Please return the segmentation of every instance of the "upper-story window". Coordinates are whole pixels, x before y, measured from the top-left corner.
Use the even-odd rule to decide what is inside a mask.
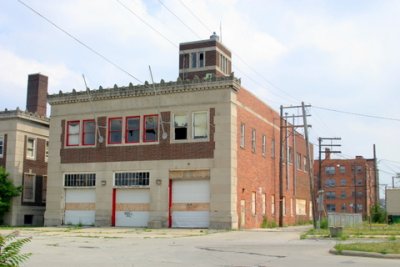
[[[108,138],[109,144],[121,144],[122,140],[122,118],[110,118],[109,120],[108,131],[109,133]]]
[[[229,70],[229,67],[228,60],[224,55],[220,54],[219,59],[219,66],[222,72],[226,74],[228,74]]]
[[[241,134],[240,139],[240,147],[244,148],[245,146],[245,124],[243,123],[241,123],[240,134]]]
[[[175,114],[174,117],[174,136],[175,140],[187,140],[188,136],[188,122],[187,115],[185,114],[181,115],[179,114]]]
[[[205,52],[192,52],[190,58],[191,62],[190,66],[192,67],[190,68],[201,68],[205,66]]]
[[[262,135],[262,156],[265,157],[266,153],[266,136],[264,135]]]
[[[26,158],[29,159],[35,159],[36,157],[36,139],[34,138],[29,137],[27,138],[26,151]]]
[[[288,161],[291,165],[293,162],[293,148],[291,147],[289,147],[289,149],[288,153],[289,151],[288,156]]]
[[[80,121],[69,121],[67,124],[67,142],[66,140],[67,146],[78,146],[80,142],[79,143],[80,131]]]
[[[94,145],[95,143],[95,129],[96,131],[95,121],[93,120],[84,120],[83,123],[83,128],[82,139],[83,145]]]
[[[158,115],[148,115],[144,116],[144,130],[143,141],[146,142],[157,142],[158,140]]]
[[[345,173],[346,171],[346,170],[345,166],[341,166],[343,165],[339,166],[339,172],[341,173]]]
[[[347,180],[344,178],[343,177],[340,181],[340,185],[343,186],[345,186],[347,184]]]
[[[256,131],[253,127],[252,132],[252,137],[251,141],[252,147],[252,152],[256,152]]]
[[[296,159],[295,163],[296,165],[296,169],[301,169],[301,154],[299,153],[296,154]]]
[[[4,137],[2,136],[0,136],[0,157],[3,157],[4,153]]]
[[[140,142],[140,118],[139,116],[136,116],[132,117],[127,117],[126,120],[126,125],[125,142],[128,143],[136,143]]]
[[[335,167],[333,166],[326,166],[325,169],[325,173],[329,175],[334,175],[335,173]]]
[[[193,139],[204,139],[208,138],[208,113],[206,112],[194,112],[193,115]]]
[[[45,142],[45,162],[47,162],[49,157],[49,142],[47,139]]]

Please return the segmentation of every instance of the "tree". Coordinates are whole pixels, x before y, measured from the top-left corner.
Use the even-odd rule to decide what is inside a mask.
[[[22,187],[18,187],[14,185],[12,181],[8,178],[8,174],[3,167],[0,166],[0,224],[4,223],[3,222],[3,217],[5,213],[9,211],[11,205],[11,201],[13,197],[19,196],[22,190]]]
[[[16,237],[18,236],[18,232],[12,232],[11,234],[3,236],[4,235],[0,235],[0,267],[15,267],[19,266],[22,262],[27,260],[31,255],[31,253],[21,253],[22,246],[27,243],[31,241],[31,237],[18,239]]]
[[[371,212],[370,210],[372,222],[377,223],[384,223],[386,220],[386,212],[380,205],[376,204],[372,206],[371,207]]]

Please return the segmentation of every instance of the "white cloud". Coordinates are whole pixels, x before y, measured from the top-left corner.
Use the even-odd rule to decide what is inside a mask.
[[[68,69],[62,64],[54,64],[43,62],[39,62],[33,59],[25,58],[19,56],[11,51],[0,46],[0,93],[5,101],[0,104],[5,106],[0,109],[8,108],[9,109],[15,109],[18,105],[21,109],[25,109],[26,92],[28,75],[34,73],[41,73],[49,77],[49,91],[52,93],[58,92],[58,90],[74,83],[78,80],[83,81],[80,77],[72,71]]]

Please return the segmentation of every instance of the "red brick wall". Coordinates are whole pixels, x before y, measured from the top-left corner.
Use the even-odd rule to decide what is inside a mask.
[[[159,144],[126,145],[116,146],[117,145],[107,146],[107,136],[105,128],[100,128],[101,135],[106,139],[102,144],[97,143],[96,147],[64,148],[61,149],[61,163],[79,163],[108,162],[131,161],[165,160],[184,159],[192,159],[213,158],[215,146],[214,137],[215,127],[210,127],[210,134],[209,141],[180,143],[170,143],[170,137],[171,135],[169,123],[164,123],[164,129],[168,134],[168,138],[165,140],[162,139],[159,132]],[[170,112],[162,112],[161,114],[164,122],[170,122]],[[65,145],[65,120],[61,125],[62,129],[61,142]],[[210,124],[214,125],[215,108],[210,108]],[[98,120],[99,125],[107,125],[107,117],[100,117]]]
[[[249,228],[260,227],[263,220],[262,209],[262,193],[266,193],[266,217],[268,221],[274,221],[278,224],[279,214],[279,114],[272,109],[242,87],[238,92],[237,98],[239,102],[256,113],[269,122],[267,123],[250,112],[246,109],[238,106],[237,128],[238,163],[238,185],[237,189],[238,199],[238,204],[237,208],[239,216],[241,214],[240,201],[245,199],[246,203],[246,217],[245,228]],[[296,196],[293,188],[294,182],[293,175],[294,167],[292,163],[289,170],[290,174],[290,186],[288,191],[284,185],[284,195],[286,198],[286,210],[289,211],[290,207],[290,199],[293,198],[293,209],[295,209],[295,198],[306,199],[308,208],[309,199],[310,199],[308,177],[306,171],[296,171],[297,177]],[[297,221],[304,220],[308,220],[308,216],[284,216],[284,224],[293,224]],[[304,140],[301,135],[296,137],[297,146],[297,151],[306,156],[305,150]],[[241,136],[241,124],[245,123],[245,148],[240,148]],[[256,149],[255,154],[252,150],[252,129],[256,129]],[[252,192],[256,192],[256,214],[252,215]],[[262,154],[262,135],[266,135],[266,153],[265,158]],[[275,196],[275,213],[271,214],[271,196]],[[275,142],[275,153],[274,158],[271,154],[271,143],[274,138]],[[270,124],[277,125],[274,127]],[[243,228],[243,222],[241,224]]]
[[[339,159],[323,160],[321,164],[321,185],[325,195],[324,201],[325,209],[327,204],[331,204],[336,206],[336,212],[345,213],[354,213],[354,208],[349,207],[350,203],[363,205],[362,213],[365,218],[369,213],[369,207],[375,203],[376,196],[375,191],[376,187],[375,182],[375,174],[373,160],[371,163],[367,160],[362,158],[352,159],[347,160]],[[325,167],[335,167],[335,174],[325,174],[325,168]],[[317,178],[319,172],[318,159],[314,163],[314,174]],[[328,192],[335,192],[335,199],[327,199]],[[328,179],[335,180],[335,185],[330,187],[327,183]],[[341,173],[338,166],[345,166],[345,172]],[[353,195],[353,192],[362,192],[362,196]],[[361,171],[357,171],[354,166],[361,166]],[[342,204],[346,204],[346,209],[342,210]],[[340,183],[343,178],[345,180],[345,184]],[[346,196],[342,198],[342,192],[345,192]],[[316,179],[316,186],[318,183],[318,179]],[[357,181],[361,182],[360,185]]]

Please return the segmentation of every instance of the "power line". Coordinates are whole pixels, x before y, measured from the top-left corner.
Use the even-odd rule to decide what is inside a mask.
[[[172,11],[160,0],[157,1],[170,13],[177,19],[188,29],[195,35],[200,39],[201,39],[201,36],[199,35],[190,27],[181,19]]]
[[[179,1],[184,8],[189,11],[194,18],[209,32],[212,32],[212,30],[204,23],[202,21],[193,11],[184,4],[182,0],[179,0]]]
[[[387,120],[398,121],[400,122],[400,119],[396,118],[392,118],[383,116],[373,115],[358,113],[346,111],[329,108],[322,107],[313,105],[313,107],[318,109],[330,111],[340,113],[352,115],[364,117],[370,118]]]
[[[130,13],[140,20],[143,23],[151,29],[158,34],[172,45],[175,47],[178,47],[175,42],[172,41],[164,35],[154,27],[147,22],[134,12],[134,11],[119,0],[116,0],[116,2],[122,6],[124,8]]]
[[[61,27],[56,24],[45,16],[21,0],[18,0],[18,2],[26,7],[46,21],[65,34],[95,54],[107,62],[134,79],[140,83],[144,83],[126,70],[105,56],[88,45]]]

